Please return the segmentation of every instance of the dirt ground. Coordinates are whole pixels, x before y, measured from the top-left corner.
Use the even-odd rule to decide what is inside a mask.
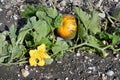
[[[105,58],[100,57],[100,56],[95,53],[84,51],[78,51],[77,53],[73,53],[65,52],[66,56],[65,56],[56,62],[54,62],[50,65],[47,65],[43,67],[31,67],[27,64],[20,65],[4,66],[0,65],[0,80],[120,80],[120,58],[120,52],[114,53],[112,51],[108,51],[109,54],[110,55]],[[37,0],[0,0],[0,30],[2,31],[8,27],[12,24],[19,25],[19,26],[23,24],[19,21],[20,20],[19,11],[22,11],[24,6],[28,4],[38,4],[39,1]],[[109,11],[111,10],[109,9],[114,9],[117,4],[120,3],[119,1],[115,0],[109,0],[105,2],[104,3],[104,10]],[[57,0],[59,4],[62,4],[62,6],[56,6],[60,12],[65,11],[70,6],[64,7],[66,6],[65,2],[63,2],[59,0]],[[78,5],[81,7],[85,6],[87,4],[87,0],[84,1],[84,0],[76,0],[76,4],[74,1],[70,0],[74,5]],[[22,74],[22,69],[28,70],[29,74],[26,78]],[[44,4],[44,1],[49,7],[50,3],[49,0],[42,0]],[[93,0],[94,3],[96,3],[101,0]],[[110,3],[113,2],[112,4]]]

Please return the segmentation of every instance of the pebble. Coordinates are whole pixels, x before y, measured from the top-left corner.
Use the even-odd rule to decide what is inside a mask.
[[[4,3],[4,0],[1,0],[1,3]]]
[[[105,13],[100,13],[98,14],[101,18],[105,18]]]
[[[114,0],[114,2],[118,2],[120,0]]]
[[[18,20],[18,15],[14,14],[16,15],[13,15],[14,20]]]
[[[65,80],[69,80],[68,76],[67,78],[66,76]]]
[[[61,64],[63,62],[61,61],[57,61],[57,63]]]
[[[80,51],[77,51],[76,56],[80,56]]]
[[[30,73],[29,71],[25,69],[21,69],[21,74],[22,72],[23,77],[27,77]]]
[[[96,71],[96,67],[92,66],[94,67],[88,67],[88,69],[95,71]]]
[[[18,78],[19,77],[22,75],[18,74]]]
[[[25,69],[28,70],[29,70],[29,66],[27,65],[25,65]]]
[[[0,7],[0,12],[3,11],[2,7],[1,9]]]
[[[106,74],[102,74],[102,80],[107,80],[107,76],[104,75]]]
[[[3,23],[0,23],[0,25],[1,27]]]
[[[66,0],[62,0],[64,1],[61,1],[60,5],[61,3],[61,7],[67,6],[66,5]]]
[[[8,11],[7,12],[7,16],[9,16],[13,14],[14,13],[10,10]]]
[[[108,76],[113,76],[114,74],[115,73],[111,70],[108,70],[105,74]]]

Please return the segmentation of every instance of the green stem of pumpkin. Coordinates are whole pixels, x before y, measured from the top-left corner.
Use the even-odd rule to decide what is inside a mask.
[[[90,43],[85,42],[70,48],[68,50],[72,50],[72,49],[78,48],[83,46],[89,46],[89,47],[92,47],[98,50],[98,51],[101,51],[102,54],[101,55],[103,55],[103,57],[106,57],[108,55],[104,53],[104,50],[110,47],[110,45],[106,46],[107,47],[101,48],[88,43]],[[106,55],[104,56],[104,55]]]

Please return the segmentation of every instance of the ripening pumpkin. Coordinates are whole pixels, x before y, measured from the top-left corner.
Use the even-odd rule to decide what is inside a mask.
[[[75,17],[69,14],[64,14],[61,21],[60,25],[56,31],[58,36],[59,36],[65,39],[73,39],[75,37],[77,29],[77,26]]]

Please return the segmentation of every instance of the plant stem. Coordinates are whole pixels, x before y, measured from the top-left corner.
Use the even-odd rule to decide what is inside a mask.
[[[24,62],[20,62],[10,63],[0,63],[2,65],[8,66],[13,65],[21,64],[28,63],[28,61],[22,61]]]

